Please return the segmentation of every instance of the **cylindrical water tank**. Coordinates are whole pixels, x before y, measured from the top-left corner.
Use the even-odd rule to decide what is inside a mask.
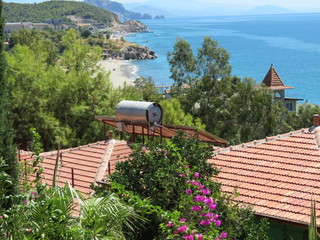
[[[125,100],[120,102],[117,106],[116,111],[116,116],[119,121],[126,122],[134,124],[148,124],[152,125],[156,123],[161,125],[162,119],[162,106],[157,103],[151,102],[131,101],[127,101]]]

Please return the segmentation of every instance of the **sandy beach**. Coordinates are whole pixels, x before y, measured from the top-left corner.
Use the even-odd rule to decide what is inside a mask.
[[[110,71],[110,80],[113,85],[115,88],[122,87],[125,83],[128,85],[134,85],[132,77],[132,66],[128,61],[120,60],[103,60],[99,62],[99,65],[106,71]]]

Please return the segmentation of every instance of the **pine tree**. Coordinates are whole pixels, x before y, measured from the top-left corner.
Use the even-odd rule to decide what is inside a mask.
[[[13,142],[13,131],[12,124],[9,118],[8,103],[9,98],[7,85],[6,70],[6,62],[4,54],[4,47],[3,43],[4,39],[4,18],[2,14],[3,8],[3,4],[2,0],[0,0],[0,156],[5,162],[8,167],[7,172],[12,178],[12,184],[8,187],[7,191],[7,195],[11,195],[15,193],[17,188],[19,173],[18,168],[18,164],[16,156],[16,147]],[[10,207],[10,199],[8,202],[4,202],[0,203],[2,207]]]

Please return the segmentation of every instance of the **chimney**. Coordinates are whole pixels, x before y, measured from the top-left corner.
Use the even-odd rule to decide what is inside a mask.
[[[314,114],[313,117],[313,125],[314,127],[318,127],[319,125],[319,114]]]
[[[111,130],[112,131],[108,131],[109,139],[113,139],[113,131]]]

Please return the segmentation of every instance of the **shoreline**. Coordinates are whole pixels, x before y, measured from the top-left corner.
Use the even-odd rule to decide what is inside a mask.
[[[98,65],[107,72],[110,72],[110,81],[112,84],[114,88],[124,87],[124,83],[125,84],[129,86],[134,86],[134,80],[139,77],[136,73],[137,71],[137,67],[129,60],[102,60],[98,62]]]

